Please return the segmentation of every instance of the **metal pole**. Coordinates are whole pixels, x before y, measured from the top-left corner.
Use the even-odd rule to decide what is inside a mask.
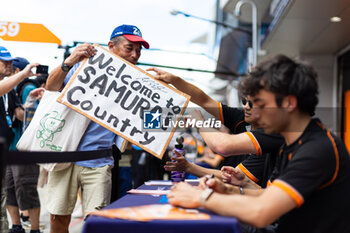
[[[256,5],[253,1],[249,0],[241,0],[236,4],[234,14],[235,16],[239,16],[240,14],[240,7],[246,3],[250,4],[252,8],[252,41],[253,57],[252,64],[254,67],[257,63],[258,44],[257,22],[257,9]]]

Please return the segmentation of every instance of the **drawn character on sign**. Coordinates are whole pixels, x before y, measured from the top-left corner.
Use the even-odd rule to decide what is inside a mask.
[[[40,147],[43,148],[48,140],[50,142],[54,139],[54,134],[61,131],[65,124],[65,120],[61,120],[58,116],[58,112],[56,111],[52,111],[51,113],[47,113],[40,121],[40,125],[42,129],[37,131],[37,138],[41,139],[40,143]]]

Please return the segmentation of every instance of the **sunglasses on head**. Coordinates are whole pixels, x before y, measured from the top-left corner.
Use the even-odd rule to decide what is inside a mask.
[[[248,102],[248,106],[251,108],[253,107],[253,105],[252,101],[248,100],[244,98],[241,99],[243,106],[245,106]]]

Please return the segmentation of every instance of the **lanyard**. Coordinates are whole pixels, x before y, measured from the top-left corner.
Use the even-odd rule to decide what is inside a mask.
[[[6,120],[9,127],[12,128],[12,120],[8,112],[9,105],[8,94],[5,94],[2,99],[3,99],[5,111],[6,113]]]
[[[6,94],[3,96],[3,100],[6,114],[8,115],[9,102],[7,101],[9,101],[8,98],[8,94]]]

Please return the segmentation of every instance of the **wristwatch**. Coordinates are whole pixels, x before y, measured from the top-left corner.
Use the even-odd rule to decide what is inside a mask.
[[[73,66],[69,66],[64,63],[64,62],[63,60],[61,67],[62,71],[66,72],[70,72],[69,71],[72,67]]]
[[[200,207],[204,207],[205,203],[209,198],[214,191],[214,190],[210,188],[207,188],[201,193],[199,201],[200,205]]]

